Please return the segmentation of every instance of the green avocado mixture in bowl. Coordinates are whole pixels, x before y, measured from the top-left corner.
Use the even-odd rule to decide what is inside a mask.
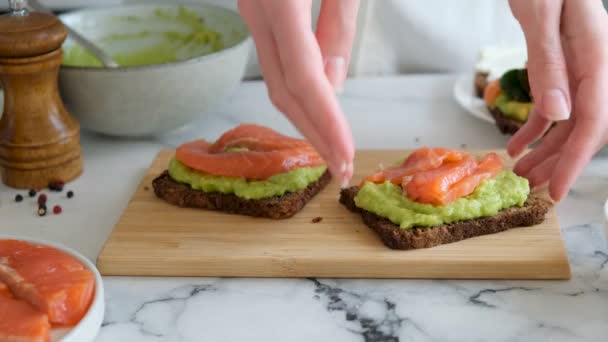
[[[208,4],[193,4],[181,5],[164,3],[123,5],[84,9],[60,14],[61,20],[85,37],[94,42],[117,61],[119,68],[106,68],[90,53],[68,38],[63,46],[64,58],[59,75],[60,91],[68,110],[77,118],[83,128],[107,135],[135,137],[163,135],[204,117],[213,108],[235,91],[244,76],[251,49],[251,40],[245,24],[236,10]]]
[[[177,10],[165,8],[156,8],[150,13],[138,16],[128,15],[115,16],[108,19],[119,29],[115,31],[105,32],[94,39],[98,44],[111,54],[114,60],[121,66],[136,66],[169,63],[205,55],[222,50],[231,39],[226,39],[222,33],[206,25],[204,18],[200,17],[198,13],[181,5]],[[102,67],[101,62],[87,50],[78,45],[69,44],[64,47],[64,56],[63,65],[82,67]],[[238,36],[240,32],[232,32],[231,35]]]

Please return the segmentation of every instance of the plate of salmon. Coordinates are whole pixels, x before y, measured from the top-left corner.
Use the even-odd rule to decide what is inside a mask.
[[[0,236],[0,341],[39,342],[56,342],[92,341],[98,333],[103,319],[104,309],[104,293],[100,274],[90,261],[75,251],[55,243],[43,241]]]

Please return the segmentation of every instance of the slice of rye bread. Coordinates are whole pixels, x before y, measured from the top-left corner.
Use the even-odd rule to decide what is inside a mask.
[[[497,108],[493,108],[487,107],[494,119],[496,124],[500,131],[504,134],[512,135],[516,133],[524,124],[524,122],[518,121],[507,117]]]
[[[281,196],[259,199],[244,199],[232,194],[224,194],[217,192],[206,192],[192,189],[188,184],[177,182],[169,175],[168,171],[164,171],[161,175],[154,179],[152,183],[156,196],[176,206],[223,211],[229,213],[276,219],[283,219],[291,217],[299,211],[318,193],[330,182],[331,178],[330,174],[327,170],[316,182],[309,184],[307,188],[299,191],[286,193]]]
[[[532,226],[543,222],[546,214],[551,204],[547,201],[531,194],[523,207],[512,207],[501,211],[494,216],[462,221],[431,227],[414,227],[410,229],[402,229],[397,225],[386,219],[356,206],[354,200],[359,188],[354,186],[342,190],[340,196],[340,202],[350,210],[361,214],[364,223],[370,228],[375,231],[385,245],[391,248],[404,250],[426,248],[454,242],[478,236],[496,233],[518,227]]]
[[[474,86],[475,94],[478,98],[482,98],[483,100],[485,89],[488,83],[488,81],[489,73],[480,71],[475,72],[474,81]]]

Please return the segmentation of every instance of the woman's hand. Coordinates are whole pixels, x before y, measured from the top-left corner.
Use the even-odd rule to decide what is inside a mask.
[[[328,163],[330,171],[345,185],[352,176],[353,168],[354,148],[351,130],[340,108],[334,91],[340,91],[347,73],[356,26],[356,19],[359,0],[326,0],[322,2],[316,33],[311,30],[311,0],[239,0],[238,5],[241,14],[248,26],[255,42],[260,65],[272,103],[285,115],[314,146]]]
[[[563,198],[594,154],[608,142],[608,17],[600,0],[510,0],[510,5],[525,34],[528,52],[528,71],[535,107],[528,121],[510,140],[508,150],[511,156],[520,155],[528,145],[542,137],[540,144],[518,162],[515,168],[515,172],[528,178],[533,187],[549,182],[550,196],[556,201]],[[542,136],[554,121],[559,121],[544,137]]]

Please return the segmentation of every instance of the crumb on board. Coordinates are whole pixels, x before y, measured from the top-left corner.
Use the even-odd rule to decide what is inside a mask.
[[[148,186],[144,186],[144,191],[148,191],[149,189],[149,187]]]
[[[313,223],[317,223],[321,222],[323,218],[321,217],[316,217],[312,219],[311,222]]]
[[[416,143],[420,142],[420,138],[419,137],[415,137],[414,140]]]
[[[467,148],[467,144],[465,143],[463,143],[459,146],[463,149],[466,149]]]

